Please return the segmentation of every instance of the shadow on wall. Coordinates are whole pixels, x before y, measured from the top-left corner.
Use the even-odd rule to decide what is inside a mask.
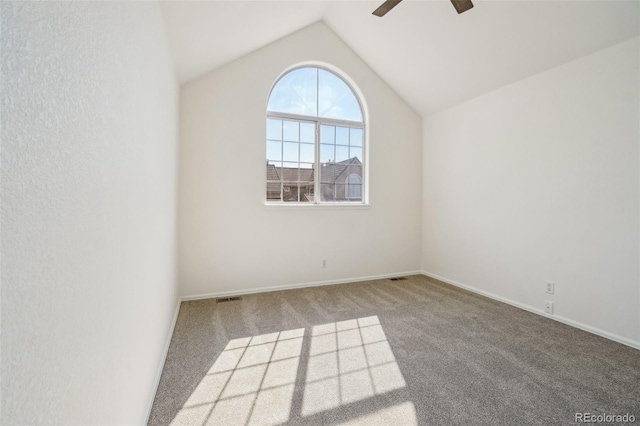
[[[303,328],[231,340],[171,422],[171,426],[216,424],[233,425],[273,425],[286,423],[294,417],[313,423],[314,416],[349,405],[358,414],[342,424],[392,424],[417,425],[415,408],[411,400],[380,409],[376,404],[365,402],[376,396],[395,391],[406,387],[405,381],[377,316],[313,326],[310,338]],[[300,363],[304,348],[308,348],[306,362]],[[353,405],[362,402],[361,406]]]

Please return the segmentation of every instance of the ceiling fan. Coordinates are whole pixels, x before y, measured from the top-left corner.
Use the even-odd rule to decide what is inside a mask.
[[[403,0],[387,0],[373,12],[373,15],[380,17],[384,16],[387,13],[398,4]],[[451,0],[452,3],[458,14],[465,12],[473,7],[471,0]]]

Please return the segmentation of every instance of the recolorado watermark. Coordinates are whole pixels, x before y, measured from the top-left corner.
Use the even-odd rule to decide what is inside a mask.
[[[575,423],[635,423],[636,419],[635,415],[629,413],[623,414],[590,413],[586,412],[581,413],[575,413],[574,419]]]

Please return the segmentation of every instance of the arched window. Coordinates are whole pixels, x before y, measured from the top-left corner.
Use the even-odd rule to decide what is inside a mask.
[[[266,144],[266,199],[268,203],[311,203],[315,204],[338,203],[364,203],[364,175],[365,125],[362,104],[349,84],[337,74],[319,66],[305,66],[292,69],[281,76],[271,89],[267,107]]]

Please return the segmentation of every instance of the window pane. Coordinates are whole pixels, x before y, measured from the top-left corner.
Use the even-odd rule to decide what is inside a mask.
[[[335,201],[344,201],[347,199],[346,196],[346,185],[337,183],[335,186]]]
[[[298,202],[298,189],[299,171],[297,163],[284,163],[282,168],[280,170],[280,176],[281,174],[283,188],[282,193],[282,201],[287,202]]]
[[[301,169],[312,169],[313,172],[314,167],[314,163],[304,163],[302,162],[298,164]]]
[[[362,148],[357,148],[351,147],[350,150],[350,158],[358,158],[358,160],[362,163],[363,160],[362,155]]]
[[[363,130],[358,128],[350,128],[350,145],[353,146],[362,147],[363,141]]]
[[[355,184],[360,185],[362,182],[361,176],[359,174],[355,173],[351,173],[347,178],[346,180],[346,184],[350,185],[351,184]]]
[[[273,88],[270,95],[268,103],[268,110],[278,112],[291,113],[303,115],[317,116],[317,68],[306,67],[293,70],[280,78]]]
[[[318,69],[318,116],[356,121],[362,121],[362,115],[359,104],[354,94],[346,83],[340,78],[334,74],[325,70]]]
[[[274,119],[267,119],[267,139],[277,140],[281,140],[282,136],[282,121]]]
[[[278,141],[267,141],[267,152],[266,157],[268,161],[282,161],[282,142]]]
[[[334,193],[335,189],[335,185],[333,184],[321,184],[321,201],[334,201],[335,199],[335,195]]]
[[[302,165],[299,169],[299,181],[304,184],[308,183],[309,182],[313,182],[314,178],[313,176],[314,172],[313,168],[307,167],[302,167]]]
[[[335,171],[337,166],[333,163],[322,163],[320,170],[320,181],[324,183],[335,183],[336,173]]]
[[[349,145],[349,128],[345,127],[336,127],[336,144],[345,145]]]
[[[358,185],[352,184],[353,185],[348,185],[347,190],[347,198],[351,201],[362,201],[362,185]]]
[[[314,169],[310,168],[300,168],[299,196],[300,202],[314,202],[314,173]]]
[[[336,145],[335,150],[336,152],[335,157],[336,155],[335,161],[338,162],[344,161],[349,159],[349,147]]]
[[[333,145],[320,144],[320,162],[325,163],[332,162],[335,158],[335,154],[334,152],[335,146]]]
[[[283,186],[282,200],[285,202],[299,202],[298,196],[299,192],[298,191],[298,187],[297,183],[284,183]]]
[[[282,180],[294,180],[290,177],[294,175],[296,180],[297,178],[298,174],[297,168],[298,170],[298,163],[296,162],[284,162],[281,170],[279,170],[280,174]]]
[[[284,142],[283,145],[283,161],[297,162],[298,160],[298,150],[299,144],[297,143]]]
[[[303,203],[313,203],[314,199],[313,194],[308,192],[306,188],[305,188],[300,187],[300,202]]]
[[[266,191],[266,196],[267,200],[274,201],[281,201],[281,185],[279,169],[281,164],[275,165],[268,163],[266,173],[267,182]]]
[[[320,137],[320,141],[321,143],[332,144],[335,142],[334,134],[335,130],[334,126],[325,125],[321,125]]]
[[[344,174],[348,176],[345,180],[346,183],[355,183],[362,184],[362,166],[358,164],[351,164],[345,172]]]
[[[272,201],[281,201],[281,182],[279,181],[267,181],[267,185],[266,196],[267,200]]]
[[[315,123],[306,123],[302,122],[300,125],[300,142],[315,143]]]
[[[344,197],[346,201],[362,201],[362,166],[358,164],[351,164],[344,172],[347,176],[344,182],[345,184],[343,189],[344,191]]]
[[[283,123],[283,140],[288,141],[292,141],[296,142],[299,141],[299,122],[285,121]]]
[[[304,144],[300,144],[300,161],[302,162],[313,163],[315,158],[315,146],[312,144],[306,144],[302,143]]]
[[[313,202],[314,171],[312,167],[298,167],[296,163],[285,163],[283,168],[279,170],[282,177],[282,201],[287,202]]]
[[[299,172],[298,168],[297,163],[283,163],[283,166],[280,170],[281,179],[283,183],[283,201],[291,201],[293,197],[297,197],[297,188],[299,176]],[[296,189],[292,194],[292,189],[294,186]]]

